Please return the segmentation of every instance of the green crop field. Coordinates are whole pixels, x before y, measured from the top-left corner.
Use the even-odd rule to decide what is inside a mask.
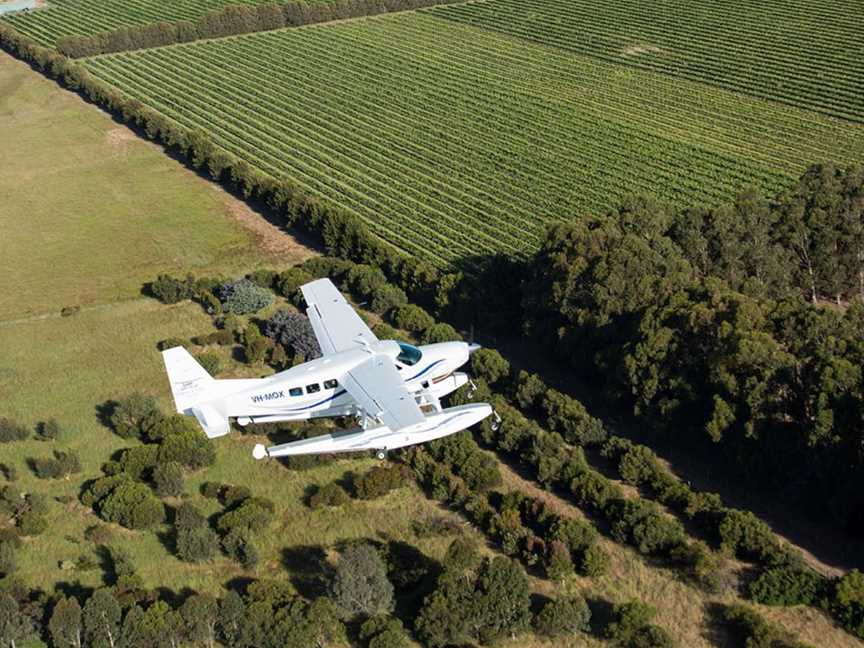
[[[431,9],[436,16],[509,34],[530,41],[626,65],[663,72],[860,122],[864,121],[864,40],[860,37],[864,26],[860,1],[846,0],[828,3],[803,0],[731,0],[721,3],[704,0],[661,0],[648,3],[636,1],[596,2],[589,0],[493,0]]]
[[[268,0],[172,0],[168,2],[161,0],[52,0],[46,8],[5,16],[1,20],[10,24],[22,33],[47,46],[53,46],[60,37],[74,35],[90,35],[132,25],[164,21],[195,20],[210,11],[231,4],[263,4]]]
[[[864,155],[864,128],[809,111],[654,72],[603,61],[419,13],[295,29],[88,59],[85,67],[98,76],[187,127],[204,129],[216,143],[274,177],[289,176],[312,194],[343,205],[365,220],[379,237],[438,264],[473,263],[477,256],[497,252],[522,255],[536,248],[546,224],[606,210],[631,193],[648,193],[677,204],[723,201],[750,184],[767,193],[777,191],[812,162],[825,159],[848,162]]]

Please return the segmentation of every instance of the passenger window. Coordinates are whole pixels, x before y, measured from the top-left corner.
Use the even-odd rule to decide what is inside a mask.
[[[314,384],[308,385],[306,386],[306,390],[308,394],[315,393],[320,391],[320,385],[316,383]]]
[[[303,392],[302,388],[298,387],[294,388],[289,389],[289,395],[292,396],[300,396],[304,393]]]
[[[330,379],[332,380],[326,380],[323,384],[324,388],[327,389],[335,389],[338,385],[338,381],[334,379]]]

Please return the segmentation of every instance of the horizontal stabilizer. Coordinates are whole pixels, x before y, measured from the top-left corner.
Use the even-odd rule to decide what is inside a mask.
[[[214,408],[208,405],[200,405],[192,408],[192,412],[205,432],[208,438],[214,438],[223,436],[229,433],[230,427],[228,418],[222,415]]]

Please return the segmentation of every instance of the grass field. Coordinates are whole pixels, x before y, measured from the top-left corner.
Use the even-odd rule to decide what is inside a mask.
[[[859,38],[864,25],[860,3],[850,0],[827,3],[804,0],[730,0],[720,3],[703,0],[681,0],[596,2],[591,0],[492,0],[431,9],[434,15],[581,54],[587,54],[611,62],[681,76],[739,92],[807,108],[859,122],[864,121],[864,42]]]
[[[269,0],[172,0],[168,2],[160,0],[50,0],[48,7],[34,11],[6,16],[0,19],[43,45],[54,46],[60,37],[74,35],[90,35],[132,25],[164,21],[168,22],[197,19],[210,11],[231,4],[263,4]]]
[[[443,265],[496,251],[520,255],[535,249],[546,223],[604,211],[636,191],[677,203],[720,202],[750,184],[767,193],[777,191],[814,160],[850,161],[864,155],[864,128],[806,111],[653,72],[619,65],[436,18],[426,12],[326,25],[88,59],[85,64],[93,73],[186,126],[210,132],[218,144],[273,176],[290,176],[311,193],[341,203],[369,223],[375,233],[403,249]]]
[[[0,321],[58,312],[64,307],[93,305],[138,296],[143,283],[161,272],[210,272],[247,267],[259,260],[289,264],[309,253],[296,244],[296,253],[285,245],[278,254],[262,251],[260,230],[264,221],[228,195],[166,157],[159,148],[144,141],[71,93],[59,90],[56,84],[34,73],[25,65],[0,51],[0,136],[4,160],[0,174],[0,228],[2,232],[0,267],[6,287],[0,295]],[[245,225],[250,219],[258,229]]]

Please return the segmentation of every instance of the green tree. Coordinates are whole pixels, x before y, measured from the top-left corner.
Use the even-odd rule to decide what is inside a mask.
[[[335,571],[330,591],[334,603],[346,617],[354,617],[360,615],[370,616],[387,614],[394,608],[393,587],[387,578],[386,565],[376,550],[368,544],[352,544],[343,552]]]
[[[62,597],[57,601],[48,624],[48,628],[53,644],[59,648],[65,648],[70,646],[74,648],[82,648],[83,634],[82,610],[77,600],[72,597]]]
[[[95,648],[114,648],[119,646],[120,632],[120,624],[122,613],[121,608],[110,589],[100,589],[95,591],[85,603],[82,614],[85,641],[85,645]]]
[[[10,648],[16,648],[18,642],[22,641],[31,635],[34,630],[33,625],[29,617],[20,609],[17,601],[9,594],[0,592],[0,640]]]
[[[214,597],[208,594],[194,594],[185,600],[179,611],[183,624],[183,634],[186,639],[197,644],[203,644],[209,648],[213,648],[217,637],[216,630],[218,622],[219,607],[218,602]]]
[[[164,418],[159,410],[153,397],[135,392],[116,403],[110,417],[111,426],[119,436],[126,438],[138,437],[143,439],[147,437],[148,432]]]
[[[177,461],[168,461],[168,462],[157,464],[153,471],[153,477],[156,494],[161,497],[176,496],[182,495],[184,479],[182,466]]]
[[[503,637],[516,634],[527,628],[531,620],[529,583],[523,568],[514,560],[500,556],[493,559],[487,559],[482,563],[478,572],[476,589],[471,606],[472,625],[476,630],[478,638],[485,644]]]
[[[561,597],[547,602],[543,607],[535,620],[534,625],[539,634],[550,637],[554,637],[581,632],[589,632],[590,626],[591,612],[584,598],[578,595]]]

